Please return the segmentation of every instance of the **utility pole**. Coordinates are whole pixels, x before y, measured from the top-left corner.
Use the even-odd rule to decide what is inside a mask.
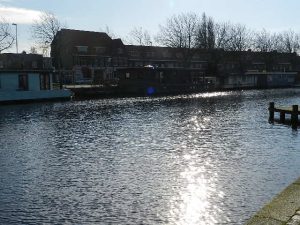
[[[18,38],[17,25],[16,23],[11,24],[16,27],[16,49],[18,55]]]

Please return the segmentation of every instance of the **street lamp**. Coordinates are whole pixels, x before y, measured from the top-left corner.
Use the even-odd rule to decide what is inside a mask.
[[[17,55],[18,53],[18,37],[17,28],[17,24],[15,23],[11,24],[16,27],[16,45]]]

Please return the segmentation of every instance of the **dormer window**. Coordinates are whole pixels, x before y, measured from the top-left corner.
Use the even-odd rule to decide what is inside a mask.
[[[87,53],[88,49],[88,46],[76,46],[78,52],[83,53]]]

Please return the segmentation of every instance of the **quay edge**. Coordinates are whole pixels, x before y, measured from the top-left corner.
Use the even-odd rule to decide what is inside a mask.
[[[271,202],[267,204],[252,217],[245,225],[300,225],[300,178],[286,188],[274,198]]]

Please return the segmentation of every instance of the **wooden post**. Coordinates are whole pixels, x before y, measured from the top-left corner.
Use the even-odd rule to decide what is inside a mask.
[[[292,108],[292,113],[291,117],[292,129],[297,129],[298,123],[298,105],[293,105]]]
[[[274,122],[274,110],[275,106],[274,102],[270,102],[269,105],[269,120],[270,122]]]
[[[280,112],[280,123],[285,123],[285,112]]]

